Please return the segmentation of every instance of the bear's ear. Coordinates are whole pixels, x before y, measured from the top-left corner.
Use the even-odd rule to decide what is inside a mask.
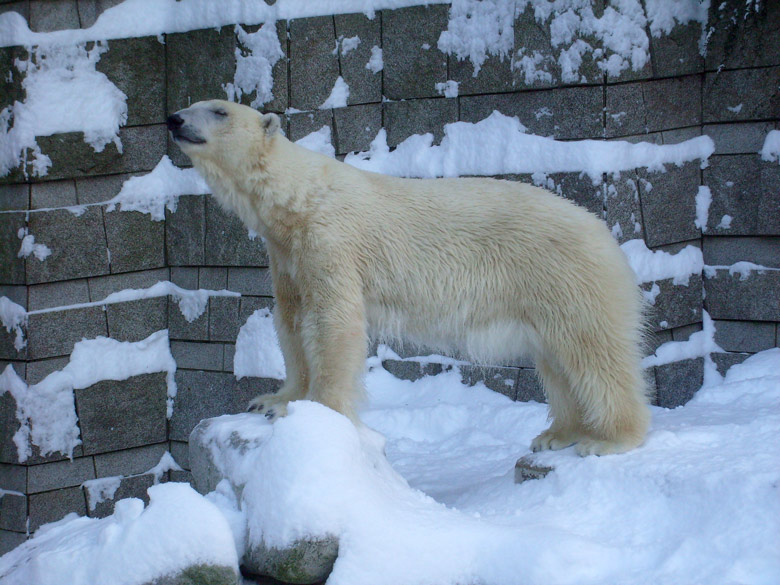
[[[267,136],[270,136],[276,133],[281,128],[281,123],[279,118],[276,114],[268,113],[261,116],[261,127],[264,131]]]

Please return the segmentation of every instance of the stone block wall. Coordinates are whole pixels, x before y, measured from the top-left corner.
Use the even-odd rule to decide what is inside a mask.
[[[273,99],[263,107],[282,115],[284,130],[293,141],[328,125],[337,156],[366,149],[382,127],[392,148],[413,134],[431,132],[438,143],[448,122],[478,122],[496,110],[517,118],[532,133],[564,140],[596,139],[673,144],[704,134],[714,138],[716,149],[703,170],[697,162],[660,171],[641,169],[603,177],[599,184],[577,173],[555,173],[540,179],[545,185],[603,217],[621,242],[641,237],[651,249],[675,253],[690,245],[701,249],[706,269],[681,286],[669,279],[642,285],[653,297],[651,354],[660,343],[685,340],[702,328],[705,310],[715,322],[715,340],[726,353],[711,354],[720,372],[754,353],[780,344],[780,165],[757,156],[767,132],[780,128],[780,4],[764,1],[758,11],[744,13],[743,2],[728,2],[711,10],[706,55],[699,53],[700,25],[680,25],[659,38],[648,33],[651,60],[641,69],[608,78],[586,54],[578,84],[563,83],[548,25],[518,8],[514,25],[514,53],[504,58],[489,56],[475,77],[473,63],[439,51],[436,43],[448,24],[448,4],[377,12],[305,18],[275,23],[283,57],[273,67]],[[69,513],[108,515],[116,498],[141,496],[158,475],[152,472],[167,450],[183,470],[165,470],[161,479],[188,480],[188,433],[202,418],[241,411],[255,393],[277,388],[278,380],[234,377],[233,358],[238,331],[255,310],[274,305],[267,256],[261,242],[206,196],[186,195],[158,222],[145,213],[110,210],[104,203],[116,195],[127,179],[150,172],[165,154],[179,167],[190,164],[166,135],[165,116],[200,99],[226,96],[224,86],[233,81],[238,54],[246,51],[232,26],[151,37],[111,40],[96,67],[127,96],[128,123],[120,129],[121,153],[113,143],[96,153],[77,132],[38,138],[38,145],[53,161],[47,175],[32,179],[23,165],[0,179],[0,294],[28,310],[25,348],[16,349],[13,334],[0,331],[0,367],[10,366],[30,385],[65,367],[76,342],[103,336],[134,343],[167,328],[178,390],[171,417],[167,418],[165,374],[137,375],[123,381],[104,381],[74,392],[82,442],[70,458],[58,453],[42,456],[38,450],[21,463],[13,439],[18,428],[17,405],[9,392],[0,393],[0,554],[16,545],[39,526]],[[111,2],[76,0],[0,1],[0,11],[20,11],[35,31],[88,27]],[[518,400],[544,400],[530,361],[488,367],[461,366],[462,377]],[[702,384],[706,358],[700,357],[648,368],[658,405],[670,407],[685,403]],[[187,322],[172,297],[160,297],[106,305],[99,303],[113,292],[147,287],[166,280],[184,289],[231,290],[241,296],[211,298],[201,316]],[[528,83],[515,62],[519,48],[549,55],[549,78]],[[411,379],[441,371],[446,365],[394,359],[383,363],[394,375]],[[21,228],[52,250],[45,260],[18,257]],[[347,107],[319,110],[340,75],[350,88]],[[698,187],[707,186],[713,195],[706,230],[695,225]],[[90,507],[90,491],[104,478],[119,478],[112,496]],[[18,76],[0,90],[0,109],[25,97]],[[4,71],[27,52],[23,47],[0,48]],[[376,73],[366,68],[374,46],[382,49],[384,69]],[[728,269],[743,260],[774,269],[741,273]],[[435,86],[451,80],[458,82],[458,97],[443,97]],[[347,53],[338,44],[357,35],[362,42]],[[538,176],[510,176],[513,180],[540,181]],[[397,349],[403,359],[420,354]]]

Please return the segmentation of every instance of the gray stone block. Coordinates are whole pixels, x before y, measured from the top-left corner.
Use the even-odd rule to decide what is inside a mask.
[[[266,308],[273,311],[274,303],[274,299],[265,297],[249,297],[243,296],[241,299],[239,314],[239,323],[243,326],[251,315],[259,309]]]
[[[780,107],[780,67],[745,69],[707,73],[703,90],[703,119],[704,123],[770,119],[776,118]],[[750,92],[744,89],[750,87]]]
[[[223,367],[224,349],[223,345],[218,343],[204,343],[173,341],[171,344],[171,352],[177,364],[177,369],[188,369],[201,370],[222,371]]]
[[[736,0],[726,0],[715,5],[709,10],[708,36],[706,60],[707,70],[713,70],[721,67],[732,68],[766,66],[780,64],[780,37],[776,33],[780,28],[780,6],[775,2],[764,2],[755,5]]]
[[[168,264],[176,266],[183,266],[204,264],[205,258],[205,241],[206,227],[205,212],[206,198],[199,195],[190,195],[179,198],[175,214],[166,209],[165,236]]]
[[[432,133],[436,144],[440,143],[444,135],[444,125],[458,121],[458,106],[456,100],[441,98],[429,99],[388,102],[384,103],[384,112],[385,126],[387,133],[387,142],[390,147],[396,146],[412,135],[417,134]]]
[[[759,321],[780,321],[780,271],[771,271],[763,273],[753,272],[743,280],[738,274],[730,275],[727,270],[718,270],[714,277],[707,277],[704,282],[704,286],[706,294],[705,306],[712,319]]]
[[[166,89],[165,66],[165,45],[156,37],[113,39],[109,44],[109,51],[103,54],[95,69],[105,74],[112,83],[127,96],[127,106],[128,110],[127,125],[132,126],[144,124],[156,124],[165,122],[165,93]]]
[[[719,374],[725,376],[729,369],[734,365],[740,364],[752,355],[748,353],[713,353],[711,356]]]
[[[421,363],[416,361],[386,360],[382,360],[382,367],[395,377],[404,380],[415,381],[427,376],[433,376],[437,375],[443,371],[442,365],[437,363]]]
[[[655,367],[657,393],[656,398],[656,405],[665,408],[673,408],[686,404],[702,386],[703,380],[703,370],[704,362],[702,358],[689,359]]]
[[[481,66],[476,76],[474,74],[474,67],[470,59],[460,60],[454,55],[450,55],[448,59],[449,79],[458,83],[458,95],[473,95],[477,94],[506,92],[514,90],[514,85],[511,54],[502,58],[496,55],[490,55]]]
[[[534,368],[520,368],[518,371],[518,379],[516,391],[516,401],[535,401],[541,403],[546,403],[546,397],[541,383]]]
[[[464,384],[471,386],[481,382],[489,389],[504,395],[513,400],[516,400],[518,368],[496,367],[483,367],[471,365],[464,365],[459,367]]]
[[[24,465],[19,465],[0,463],[0,489],[25,493],[27,488],[27,477],[28,467]]]
[[[105,212],[105,228],[110,256],[110,267],[112,273],[117,273],[150,269],[165,266],[165,226],[163,222],[152,220],[149,215],[138,212],[114,212]]]
[[[97,152],[88,144],[84,142],[82,133],[64,133],[43,137],[37,137],[37,141],[42,151],[52,159],[52,165],[45,179],[77,178],[98,175],[151,171],[166,152],[167,140],[167,132],[165,126],[161,125],[126,127],[120,128],[119,135],[122,145],[122,154],[118,151],[114,143],[109,143],[101,152]]]
[[[780,237],[731,237],[720,236],[716,237],[704,237],[703,243],[704,264],[711,266],[728,266],[741,261],[747,261],[764,266],[780,268]]]
[[[95,467],[92,457],[82,457],[71,460],[61,461],[30,466],[28,470],[28,481],[26,493],[32,494],[70,487],[79,486],[85,481],[95,479]]]
[[[29,362],[26,369],[26,382],[30,385],[37,384],[54,371],[62,370],[70,360],[66,357],[60,357],[51,359]]]
[[[100,15],[106,10],[121,3],[124,0],[77,0],[79,17],[80,23],[82,28],[87,28],[92,26]]]
[[[59,520],[69,513],[75,513],[81,516],[85,516],[87,511],[85,497],[81,487],[72,487],[29,496],[29,528],[31,532],[35,530],[44,524]]]
[[[27,540],[27,536],[25,532],[17,532],[0,529],[0,557],[23,543]]]
[[[170,281],[184,289],[195,290],[199,288],[198,281],[199,273],[199,269],[195,267],[171,267],[170,272]]]
[[[180,310],[176,302],[168,302],[168,323],[169,335],[171,339],[198,341],[208,341],[209,310],[208,305],[202,314],[190,322],[185,319]]]
[[[527,455],[517,460],[515,467],[515,483],[518,484],[529,480],[542,479],[548,475],[555,468],[545,465],[539,464],[535,459],[533,455]]]
[[[731,321],[716,320],[715,325],[715,342],[723,349],[729,352],[740,352],[755,353],[775,347],[776,339],[776,324],[769,322]]]
[[[189,457],[189,446],[188,442],[178,441],[170,441],[169,446],[169,451],[177,464],[185,470],[189,470],[191,469]]]
[[[628,240],[640,238],[644,239],[645,235],[642,223],[642,215],[639,194],[639,180],[635,171],[621,172],[619,177],[610,177],[603,187],[605,191],[606,222],[616,240],[621,244]]]
[[[79,417],[83,446],[85,454],[96,454],[166,441],[166,409],[167,389],[165,372],[135,376],[123,381],[103,381],[85,389],[75,390],[77,411]]]
[[[600,138],[604,136],[603,115],[604,99],[602,86],[559,88],[514,94],[505,94],[478,96],[468,96],[460,99],[461,119],[470,122],[478,122],[497,110],[508,116],[516,116],[529,132],[541,136],[552,136],[559,139]]]
[[[182,483],[186,483],[193,487],[194,487],[194,479],[192,473],[188,471],[183,471],[171,470],[169,473],[170,479],[169,481],[173,482]]]
[[[231,291],[240,293],[241,295],[264,296],[273,296],[273,289],[270,269],[264,268],[252,268],[232,267],[228,269],[228,276],[227,289]]]
[[[20,231],[26,227],[25,215],[21,213],[0,214],[0,257],[2,261],[0,265],[0,284],[11,285],[20,285],[25,284],[25,259],[18,256],[22,241],[18,237]],[[32,256],[30,261],[39,263],[42,262]],[[0,197],[5,197],[4,192]]]
[[[271,73],[273,82],[272,91],[273,99],[263,104],[258,108],[265,112],[271,111],[281,113],[287,110],[288,106],[289,89],[288,68],[289,67],[287,21],[278,21],[275,25],[280,47],[284,55],[273,65]],[[242,95],[240,102],[249,106],[257,97],[257,91]],[[250,34],[259,31],[261,25],[243,26],[244,31]],[[238,47],[244,55],[248,52],[242,44],[239,37],[237,43]]]
[[[698,22],[693,21],[684,25],[676,25],[669,33],[658,36],[650,35],[650,50],[653,72],[656,77],[672,77],[700,73],[704,70],[704,59],[700,52],[699,45],[702,35],[702,27]]]
[[[120,191],[125,181],[138,174],[134,173],[130,174],[111,175],[105,176],[80,178],[75,181],[78,205],[106,202],[115,197]]]
[[[136,342],[145,339],[153,333],[167,328],[168,305],[169,301],[167,297],[154,298],[109,305],[106,308],[109,336],[119,341],[127,341]]]
[[[23,532],[27,531],[27,498],[23,495],[12,493],[5,493],[0,498],[0,530]],[[5,554],[0,550],[0,555]]]
[[[592,179],[587,175],[583,173],[552,173],[547,175],[548,181],[552,181],[555,186],[552,190],[561,196],[572,201],[596,215],[600,218],[604,218],[604,202],[603,189],[601,185],[594,185]]]
[[[376,104],[357,105],[334,110],[334,122],[336,153],[341,154],[358,151],[367,151],[378,132],[382,127],[382,105]]]
[[[93,307],[82,309],[78,309],[30,315],[27,328],[28,344],[27,350],[29,359],[34,360],[51,357],[69,355],[72,351],[75,343],[85,338],[89,339],[107,335],[107,326],[105,313],[101,307]]]
[[[766,136],[774,127],[773,122],[740,122],[708,125],[704,126],[703,133],[711,137],[715,143],[715,155],[728,154],[749,154],[754,155],[761,150]]]
[[[688,325],[677,327],[672,330],[672,341],[686,341],[695,333],[702,331],[703,327],[703,323],[694,323]]]
[[[233,375],[226,373],[181,370],[175,374],[178,389],[173,415],[170,421],[169,439],[177,441],[188,441],[191,430],[203,419],[228,414],[244,412],[249,401],[256,393],[257,385],[252,385],[248,379],[243,385],[237,384]]]
[[[0,110],[12,105],[17,101],[24,101],[25,97],[25,92],[22,87],[22,82],[24,78],[15,67],[15,63],[17,59],[24,61],[28,60],[29,56],[26,49],[21,47],[2,47],[0,50],[0,70],[7,72],[3,82],[0,86]],[[24,10],[28,8],[26,2],[13,5],[4,5],[0,4],[0,14],[9,10],[13,10],[13,7]],[[0,178],[0,182],[6,182],[12,179],[11,175],[16,176],[20,182],[25,180],[21,173],[11,171],[6,177]],[[24,18],[29,21],[29,13]]]
[[[186,568],[178,572],[160,577],[155,579],[153,583],[143,585],[191,585],[195,584],[222,585],[234,585],[241,582],[241,577],[232,566],[225,566],[202,564],[198,564]]]
[[[77,200],[75,182],[72,180],[62,180],[35,184],[31,185],[31,209],[38,209],[62,207],[73,206],[77,205]]]
[[[225,372],[233,373],[234,369],[235,344],[228,343],[224,344],[223,365],[222,370]],[[240,320],[239,323],[246,323]]]
[[[103,518],[112,514],[117,501],[127,498],[138,498],[148,505],[149,499],[147,491],[154,483],[154,476],[150,475],[137,475],[139,476],[127,477],[122,478],[118,487],[113,497],[95,504],[94,509],[88,509],[88,516],[95,518]],[[85,485],[85,490],[88,497],[88,489]]]
[[[374,73],[366,67],[371,57],[371,49],[375,46],[381,46],[381,15],[377,15],[371,20],[363,14],[345,14],[334,16],[336,37],[340,39],[345,38],[351,38],[357,36],[360,40],[360,44],[354,49],[345,53],[339,46],[339,56],[341,75],[350,88],[348,104],[380,103],[382,98],[382,75]]]
[[[79,218],[66,210],[32,214],[29,223],[29,231],[36,237],[36,243],[46,244],[52,252],[43,262],[33,257],[27,263],[27,282],[31,284],[106,274],[109,270],[106,236],[100,208],[94,207],[86,210]]]
[[[212,198],[208,198],[206,202],[205,215],[206,220],[205,241],[205,264],[209,265],[230,266],[268,266],[268,256],[262,240],[259,236],[250,237],[248,230],[237,216],[224,211]]]
[[[552,46],[549,22],[542,23],[536,20],[532,4],[518,5],[516,19],[514,25],[514,49],[515,53],[512,66],[513,84],[517,89],[551,87],[561,83],[561,74],[555,52]],[[539,55],[540,63],[535,63],[534,68],[538,71],[547,73],[549,76],[536,75],[529,79],[519,62],[525,57],[533,59],[535,55]]]
[[[319,110],[311,112],[302,112],[289,115],[289,133],[288,138],[294,142],[303,138],[313,132],[319,131],[324,126],[328,126],[331,131],[331,137],[335,136],[332,110]]]
[[[239,303],[240,299],[235,297],[212,297],[209,301],[209,340],[214,341],[235,342],[240,326],[238,321],[239,311]]]
[[[145,473],[157,465],[160,461],[167,449],[167,443],[159,443],[153,445],[94,455],[95,469],[97,478],[134,475]]]
[[[668,325],[664,328],[657,328],[653,331],[648,332],[644,346],[644,356],[653,355],[662,344],[673,341],[672,331]]]
[[[89,301],[101,301],[111,294],[128,289],[141,289],[148,288],[161,281],[165,281],[169,279],[169,270],[166,268],[159,268],[150,270],[92,278],[88,279],[89,293]]]
[[[88,302],[90,301],[88,280],[84,279],[61,282],[51,283],[29,286],[29,310],[32,311]]]
[[[707,233],[729,235],[780,235],[780,171],[778,165],[774,165],[777,169],[770,167],[770,163],[764,163],[755,155],[729,155],[710,158],[710,164],[703,172],[703,183],[709,187],[712,194],[712,201],[709,211],[712,226]],[[732,219],[728,228],[717,227],[724,215],[729,215]]]
[[[327,100],[339,75],[339,66],[338,57],[334,52],[336,45],[336,37],[333,16],[318,17],[292,20],[289,24],[290,54],[290,106],[299,110],[316,110]]]
[[[696,218],[696,197],[700,183],[700,169],[698,163],[688,163],[681,167],[674,166],[667,168],[665,172],[649,172],[643,169],[638,172],[639,180],[639,189],[645,238],[648,246],[653,247],[690,240],[700,237],[700,232],[694,223]]]
[[[80,27],[79,18],[76,0],[31,0],[29,9],[30,13],[29,27],[36,32],[48,32],[69,29],[77,29]]]
[[[217,290],[222,290],[227,288],[228,282],[228,269],[221,267],[200,267],[198,270],[198,287],[202,289]]]
[[[5,463],[18,463],[18,453],[16,445],[13,440],[15,434],[20,427],[16,414],[16,403],[9,392],[4,392],[0,397],[0,462]],[[14,369],[18,372],[18,367]]]
[[[218,30],[208,29],[166,35],[167,113],[173,113],[198,101],[226,97],[223,85],[232,81],[236,68],[235,50],[237,42],[233,27],[224,27]]]
[[[446,6],[437,5],[406,8],[382,12],[382,41],[384,68],[384,93],[391,100],[431,97],[437,96],[435,85],[447,81],[447,57],[437,47],[438,40],[442,31],[446,29],[448,19]]]

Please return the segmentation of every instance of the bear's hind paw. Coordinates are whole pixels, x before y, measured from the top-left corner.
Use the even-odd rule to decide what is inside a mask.
[[[254,413],[263,415],[267,419],[271,421],[287,415],[287,401],[273,394],[264,394],[256,397],[249,402],[247,410]]]

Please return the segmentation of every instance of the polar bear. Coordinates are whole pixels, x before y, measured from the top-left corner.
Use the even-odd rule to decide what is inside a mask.
[[[649,423],[646,388],[640,363],[643,323],[641,294],[625,257],[602,221],[569,201],[532,185],[486,178],[405,179],[366,172],[294,144],[281,135],[279,117],[230,102],[216,100],[197,103],[170,116],[166,122],[173,138],[206,180],[218,202],[266,240],[276,302],[274,318],[286,368],[286,380],[278,393],[258,396],[250,407],[270,418],[285,415],[287,402],[305,398],[319,402],[357,421],[356,407],[361,397],[368,337],[397,338],[488,364],[503,364],[524,353],[532,355],[548,398],[551,426],[532,441],[532,450],[559,449],[574,444],[581,455],[625,452],[641,444]]]

